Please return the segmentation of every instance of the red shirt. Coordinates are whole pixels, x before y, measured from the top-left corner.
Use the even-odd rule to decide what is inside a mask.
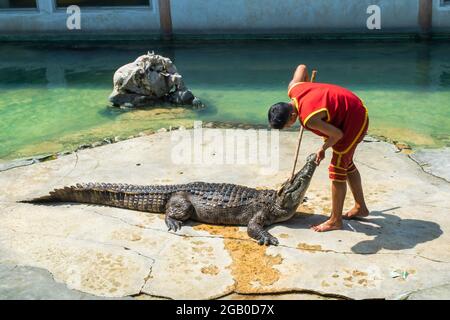
[[[288,95],[293,101],[298,111],[300,123],[306,128],[323,137],[328,137],[319,131],[308,128],[308,120],[315,114],[322,111],[326,111],[327,115],[327,122],[342,130],[345,138],[346,133],[353,132],[356,127],[359,129],[362,125],[354,119],[364,120],[366,113],[366,109],[360,99],[353,93],[345,88],[330,84],[306,82],[301,82],[293,85],[289,88]]]

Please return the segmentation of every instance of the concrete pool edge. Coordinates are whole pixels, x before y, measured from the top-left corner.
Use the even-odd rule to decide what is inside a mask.
[[[363,139],[367,142],[377,142],[382,141],[391,144],[401,153],[407,154],[409,158],[419,166],[426,173],[450,183],[450,172],[443,169],[450,166],[450,161],[448,161],[447,153],[450,153],[450,148],[412,148],[409,144],[380,135],[373,135],[369,134]],[[84,143],[71,150],[65,150],[54,153],[48,153],[22,158],[7,160],[0,160],[0,172],[9,170],[15,168],[53,160],[76,152],[80,150],[96,148],[104,145],[111,144],[153,134],[160,132],[171,131],[182,129],[192,129],[193,125],[189,126],[176,126],[162,127],[157,130],[152,130],[142,131],[135,135],[132,135],[125,138],[117,136],[113,137],[108,136],[100,140],[89,143]],[[243,123],[228,122],[212,121],[202,123],[204,128],[229,129],[267,129],[268,126]],[[440,167],[443,164],[435,160],[430,163],[424,159],[431,159],[427,156],[429,153],[434,154],[442,153],[442,155],[437,157],[438,160],[444,160],[444,164]],[[296,131],[295,127],[286,131]],[[420,152],[420,157],[415,154]]]
[[[0,33],[0,42],[6,43],[23,42],[47,42],[52,43],[77,41],[78,42],[124,42],[157,41],[163,40],[169,43],[189,41],[252,41],[271,40],[275,41],[280,40],[317,41],[388,41],[439,41],[441,40],[446,41],[450,40],[450,32],[435,32],[425,35],[419,32],[412,30],[407,30],[407,32],[373,33],[363,32],[355,33],[349,32],[323,33],[319,32],[313,33],[300,33],[296,32],[278,33],[208,33],[201,34],[191,33],[174,33],[171,40],[165,39],[160,33],[144,32],[105,33],[86,32],[75,34],[71,34],[64,32],[42,33],[37,34],[27,33],[14,34],[8,33]]]

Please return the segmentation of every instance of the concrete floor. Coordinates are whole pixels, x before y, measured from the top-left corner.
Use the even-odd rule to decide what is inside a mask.
[[[0,298],[20,298],[41,299],[52,298],[53,286],[66,292],[60,297],[80,299],[102,297],[171,298],[175,299],[250,298],[263,294],[267,297],[302,299],[342,298],[361,299],[450,298],[450,184],[444,180],[428,174],[405,154],[396,152],[395,146],[370,139],[360,145],[355,160],[364,180],[365,192],[371,215],[365,220],[345,222],[343,230],[317,234],[309,229],[310,225],[324,220],[330,211],[330,194],[327,167],[330,154],[316,172],[307,194],[308,200],[291,221],[270,227],[270,232],[281,240],[278,247],[260,247],[246,235],[244,227],[212,226],[189,222],[177,233],[168,232],[161,215],[83,204],[36,205],[16,202],[48,193],[54,188],[87,181],[145,184],[165,184],[198,181],[239,183],[250,186],[276,188],[289,176],[297,138],[296,132],[280,132],[280,169],[276,173],[258,164],[233,165],[174,163],[171,156],[174,146],[170,131],[155,134],[82,151],[50,161],[12,169],[0,173]],[[306,133],[301,151],[299,168],[306,155],[320,146],[320,139]],[[213,155],[218,143],[203,141]],[[211,134],[224,133],[219,129],[206,129]],[[345,208],[350,208],[352,203],[349,193]]]

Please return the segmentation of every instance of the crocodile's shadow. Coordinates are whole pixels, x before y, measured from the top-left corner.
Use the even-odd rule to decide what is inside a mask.
[[[343,229],[350,232],[358,232],[363,233],[373,238],[361,241],[351,247],[352,252],[360,254],[374,254],[383,249],[390,250],[401,250],[413,248],[419,244],[434,240],[440,237],[443,233],[439,224],[434,222],[416,219],[403,219],[393,214],[384,213],[388,211],[400,208],[396,207],[380,211],[372,211],[368,218],[364,218],[356,220],[344,220],[344,225]],[[284,223],[285,227],[296,229],[306,229],[313,225],[323,222],[326,218],[322,215],[306,214],[302,216],[300,211],[300,215],[289,221]]]

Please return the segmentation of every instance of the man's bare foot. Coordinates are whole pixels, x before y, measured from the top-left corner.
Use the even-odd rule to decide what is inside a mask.
[[[311,227],[311,230],[313,230],[317,232],[323,232],[335,230],[338,230],[342,228],[342,221],[335,221],[330,219],[320,224],[316,225]]]
[[[356,206],[347,212],[348,213],[343,214],[343,218],[346,219],[350,219],[367,217],[369,214],[369,210],[365,207]]]

